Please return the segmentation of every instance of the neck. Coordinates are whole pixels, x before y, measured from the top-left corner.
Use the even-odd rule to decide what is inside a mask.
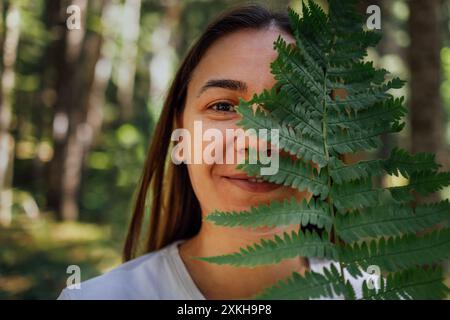
[[[200,230],[197,235],[181,244],[179,248],[180,255],[195,283],[206,299],[238,299],[249,298],[274,284],[279,280],[283,280],[290,276],[294,271],[303,274],[308,269],[308,263],[306,259],[298,257],[284,260],[277,264],[253,267],[236,267],[228,265],[220,265],[191,259],[192,256],[203,257],[220,255],[238,252],[240,248],[259,243],[261,238],[272,239],[275,235],[282,236],[284,231],[290,234],[293,230],[298,230],[299,226],[290,226],[289,228],[275,229],[263,232],[259,232],[243,228],[220,227],[208,222],[203,222]]]

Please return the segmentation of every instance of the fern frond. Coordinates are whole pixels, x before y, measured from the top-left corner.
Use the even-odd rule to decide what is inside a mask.
[[[334,85],[334,89],[345,89],[348,94],[346,98],[342,100],[338,98],[334,100],[329,99],[328,103],[327,103],[330,108],[337,112],[346,108],[352,111],[358,111],[365,110],[369,108],[378,103],[382,102],[387,99],[391,99],[392,95],[388,94],[387,90],[393,89],[397,89],[401,88],[404,84],[404,82],[397,78],[396,78],[384,84],[368,89],[355,91],[348,86],[344,84],[338,85]]]
[[[383,164],[382,160],[373,160],[361,161],[357,163],[350,165],[345,165],[342,161],[338,159],[333,157],[329,162],[330,170],[330,174],[334,182],[338,184],[355,180],[365,179],[369,178],[373,176],[380,175],[384,172],[383,168]]]
[[[330,36],[327,16],[320,6],[312,1],[309,1],[307,6],[303,4],[303,13],[304,17],[308,16],[308,19],[299,19],[298,14],[290,8],[288,9],[288,13],[293,31],[296,39],[296,46],[303,52],[307,53],[306,57],[308,62],[312,62],[315,66],[317,64],[320,69],[324,70],[327,66],[327,62],[326,52],[328,51]]]
[[[315,225],[319,228],[325,228],[329,233],[332,225],[332,218],[327,205],[322,202],[311,199],[308,203],[305,199],[300,203],[293,198],[290,201],[286,199],[283,201],[273,201],[269,204],[262,204],[251,208],[250,211],[232,212],[222,212],[216,211],[207,216],[206,220],[212,222],[217,225],[231,227],[251,227],[255,228],[263,226],[283,226],[295,224],[305,226],[310,225]]]
[[[423,196],[427,196],[442,189],[450,185],[450,172],[421,171],[417,172],[413,172],[410,176],[409,184],[404,186],[387,188],[392,193],[392,197],[398,201],[411,201],[415,199],[410,191],[415,191],[419,194]]]
[[[346,84],[346,87],[355,90],[359,90],[363,88],[366,88],[372,84],[376,84],[378,85],[383,83],[389,71],[382,69],[375,69],[373,66],[373,62],[358,62],[352,65],[343,67],[331,67],[327,69],[327,75],[330,80],[333,84]]]
[[[253,267],[258,265],[273,264],[280,262],[281,260],[299,257],[316,257],[332,259],[337,259],[337,253],[333,244],[328,241],[326,233],[321,237],[315,232],[292,231],[290,236],[287,232],[283,232],[283,239],[276,234],[273,239],[261,239],[260,243],[249,245],[245,248],[241,248],[239,252],[223,255],[207,257],[196,257],[195,259],[217,264],[227,264],[235,266],[246,266]]]
[[[409,204],[397,204],[393,203],[348,213],[349,214],[337,216],[335,222],[337,235],[343,240],[347,242],[351,242],[360,240],[371,237],[390,236],[396,236],[408,233],[415,233],[440,224],[447,226],[450,221],[450,203],[447,199],[438,203],[418,205],[414,210]]]
[[[356,4],[354,0],[329,0],[329,16],[331,32],[335,37],[333,49],[330,54],[330,64],[336,66],[342,65],[347,66],[361,61],[366,56],[368,47],[373,47],[377,45],[381,38],[381,34],[373,31],[364,31],[361,27],[364,23],[363,17],[355,11]]]
[[[274,48],[279,52],[279,56],[273,63],[274,66],[281,65],[285,68],[288,68],[290,72],[296,75],[301,79],[308,83],[308,88],[319,95],[323,95],[322,84],[325,80],[324,69],[313,59],[311,57],[305,47],[305,45],[313,45],[306,37],[303,41],[299,42],[299,47],[296,47],[292,44],[288,44],[280,35],[274,45]]]
[[[272,175],[260,175],[261,169],[266,166],[259,163],[252,164],[250,163],[240,164],[236,168],[241,169],[249,175],[260,178],[266,181],[295,188],[301,191],[308,190],[315,195],[320,195],[323,197],[327,197],[329,188],[327,184],[327,178],[325,170],[318,173],[313,166],[301,160],[292,160],[291,158],[283,157],[279,157],[279,168],[277,173]]]
[[[403,99],[390,99],[385,102],[376,104],[368,109],[356,112],[348,112],[341,110],[337,112],[330,113],[328,120],[328,124],[333,132],[337,132],[342,129],[358,130],[362,130],[366,128],[373,127],[375,123],[390,123],[398,121],[406,115],[406,109],[403,104]]]
[[[356,153],[354,152],[374,149],[381,147],[381,143],[380,136],[383,134],[396,132],[400,131],[404,126],[395,124],[391,125],[381,124],[375,127],[370,127],[365,130],[345,130],[338,132],[334,132],[332,136],[330,136],[328,144],[331,151],[335,154]]]
[[[438,170],[440,166],[435,161],[435,155],[428,153],[418,153],[414,155],[409,154],[408,152],[402,149],[396,147],[392,150],[389,158],[384,161],[384,167],[387,173],[393,175],[397,176],[400,174],[407,178],[411,176],[411,174],[421,171],[434,171]]]
[[[238,107],[236,111],[244,117],[237,123],[237,124],[247,129],[253,129],[257,130],[262,129],[274,129],[279,130],[279,148],[284,150],[292,155],[307,161],[311,160],[316,163],[321,167],[325,166],[327,163],[320,138],[314,137],[314,138],[307,135],[301,135],[292,128],[287,126],[280,125],[269,115],[258,109],[254,113],[252,108],[245,104]],[[268,135],[267,139],[270,139],[270,135]]]
[[[331,176],[334,182],[340,184],[344,182],[381,175],[385,173],[398,176],[400,174],[408,178],[413,174],[422,171],[437,170],[440,166],[434,162],[434,155],[426,153],[420,153],[412,155],[402,149],[394,148],[391,153],[388,159],[384,160],[381,159],[361,161],[350,165],[346,165],[338,159],[332,158],[329,163],[331,171]],[[404,189],[408,189],[407,192],[412,186]],[[397,188],[401,190],[403,188]]]
[[[379,240],[374,240],[368,243],[364,242],[361,244],[356,243],[342,247],[339,253],[340,258],[344,262],[349,273],[353,275],[361,275],[361,269],[365,270],[369,265],[378,265],[382,270],[395,271],[442,261],[446,259],[450,256],[450,229],[446,229],[441,231],[435,231],[424,236],[420,237],[410,234],[399,237],[382,238]]]
[[[450,292],[449,288],[443,283],[444,279],[442,268],[436,268],[427,270],[420,268],[415,268],[413,269],[407,270],[388,275],[386,280],[381,277],[381,284],[380,289],[369,289],[366,281],[363,282],[362,293],[363,291],[363,299],[372,300],[390,300],[407,299],[405,300],[418,299],[420,300],[429,299],[433,300],[438,299],[444,299]]]
[[[344,212],[349,209],[372,207],[380,205],[384,190],[380,189],[374,189],[371,183],[371,179],[361,179],[363,180],[352,181],[341,184],[336,184],[332,190],[330,195],[333,199],[335,205],[339,212]]]
[[[274,86],[270,91],[266,89],[259,95],[254,95],[252,99],[247,102],[242,102],[242,106],[250,107],[251,105],[256,104],[261,106],[270,113],[270,116],[278,120],[283,125],[292,127],[297,132],[301,134],[314,135],[321,134],[320,128],[321,130],[320,122],[309,115],[303,103],[299,102],[295,102],[290,99],[288,95],[278,92]]]
[[[324,98],[322,87],[320,82],[318,82],[316,78],[320,76],[311,71],[304,65],[302,65],[294,60],[299,57],[297,51],[293,46],[288,46],[280,36],[275,43],[275,48],[280,51],[280,53],[277,59],[271,63],[271,69],[281,89],[296,101],[304,102],[304,106],[309,113],[318,115],[322,115],[324,110],[320,103],[321,99]],[[297,54],[296,58],[292,57],[293,54]]]
[[[299,257],[325,257],[338,263],[343,274],[339,274],[334,264],[323,273],[307,272],[304,277],[295,272],[287,281],[280,281],[255,298],[295,299],[329,297],[341,294],[348,299],[355,299],[355,290],[346,275],[361,276],[363,270],[372,265],[378,265],[388,277],[381,290],[373,291],[364,283],[364,298],[442,298],[448,290],[442,282],[442,274],[431,267],[450,256],[449,200],[424,205],[411,202],[418,195],[426,196],[450,184],[450,172],[439,172],[434,155],[423,153],[412,155],[401,149],[395,148],[387,159],[364,160],[353,164],[346,164],[341,161],[343,155],[362,151],[366,152],[381,147],[381,137],[386,134],[395,133],[403,129],[406,111],[403,98],[395,98],[391,91],[402,87],[405,82],[392,76],[384,69],[376,69],[373,63],[364,61],[368,47],[376,46],[382,35],[378,32],[364,30],[365,18],[355,10],[356,0],[328,0],[329,10],[327,14],[314,0],[303,1],[303,18],[289,8],[289,18],[296,44],[287,43],[280,35],[273,45],[279,56],[269,65],[277,83],[271,89],[255,95],[248,101],[240,100],[237,112],[243,117],[237,124],[247,129],[267,129],[278,130],[278,136],[261,137],[277,141],[269,141],[280,155],[278,169],[274,175],[261,175],[262,169],[269,165],[245,163],[237,167],[251,176],[313,194],[316,199],[310,202],[286,201],[260,205],[249,210],[228,213],[216,211],[205,219],[218,225],[230,227],[297,226],[299,231],[276,236],[272,239],[263,239],[234,253],[197,259],[212,263],[251,267],[276,263],[284,259]],[[408,181],[408,185],[388,188],[376,187],[371,178],[384,175],[403,175]],[[300,231],[309,223],[325,229],[322,235]],[[437,225],[445,229],[420,236],[415,235]]]
[[[324,269],[324,274],[309,271],[303,276],[296,272],[294,272],[288,279],[278,281],[278,283],[273,286],[268,288],[260,294],[256,295],[253,299],[269,299],[273,300],[296,299],[308,299],[331,298],[337,295],[345,294],[348,288],[344,285],[342,285],[340,274],[334,265],[331,265],[330,269]]]

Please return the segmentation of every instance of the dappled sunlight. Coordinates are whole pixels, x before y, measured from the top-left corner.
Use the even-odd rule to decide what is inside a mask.
[[[24,298],[55,299],[59,293],[65,286],[68,275],[66,271],[69,265],[80,265],[82,280],[86,280],[110,269],[120,263],[120,245],[111,238],[110,228],[94,224],[71,222],[57,222],[44,215],[36,221],[22,217],[15,219],[10,228],[0,228],[0,242],[2,246],[0,253],[0,299],[4,298],[11,299]]]
[[[392,175],[385,175],[383,178],[383,187],[389,188],[392,187],[398,187],[408,185],[409,181],[409,180],[400,174],[398,176]]]

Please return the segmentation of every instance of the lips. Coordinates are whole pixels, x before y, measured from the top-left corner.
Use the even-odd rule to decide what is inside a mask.
[[[223,177],[227,182],[244,190],[251,192],[266,192],[274,190],[281,187],[281,185],[276,184],[264,181],[260,178],[250,177],[245,174],[235,174],[237,175],[223,176]]]

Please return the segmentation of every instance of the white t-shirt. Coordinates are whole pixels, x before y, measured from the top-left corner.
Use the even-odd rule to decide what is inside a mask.
[[[81,283],[80,288],[64,289],[59,296],[57,300],[70,300],[74,299],[87,300],[152,300],[156,299],[165,300],[206,300],[203,295],[195,284],[179,254],[178,245],[186,240],[182,239],[174,242],[157,251],[152,252],[127,262],[104,274]],[[310,269],[320,273],[324,267],[330,265],[330,261],[319,259],[309,259]],[[360,290],[363,278],[353,278],[347,273],[346,275],[352,282],[358,296],[360,296]],[[342,299],[338,295],[335,299]]]

